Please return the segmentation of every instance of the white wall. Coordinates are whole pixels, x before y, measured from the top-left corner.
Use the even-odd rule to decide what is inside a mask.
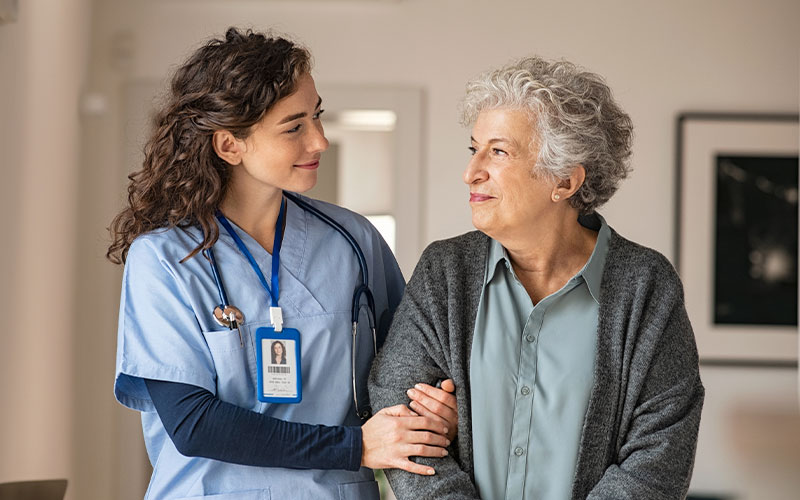
[[[161,78],[205,38],[231,24],[283,30],[303,39],[315,55],[317,83],[421,87],[425,93],[422,235],[425,243],[470,229],[466,190],[460,176],[467,159],[468,132],[457,125],[456,105],[468,77],[512,58],[535,52],[550,57],[566,57],[604,75],[637,125],[633,174],[603,213],[620,233],[672,256],[674,117],[681,110],[797,111],[800,3],[795,0],[726,0],[654,2],[613,1],[589,2],[479,1],[475,0],[325,1],[95,0],[91,51],[84,51],[74,37],[84,32],[86,0],[23,2],[20,24],[0,27],[3,180],[3,221],[19,241],[17,245],[2,243],[3,273],[13,273],[13,296],[3,289],[2,316],[46,302],[49,312],[34,332],[6,329],[0,351],[2,396],[10,395],[14,412],[2,411],[0,473],[55,475],[67,469],[65,451],[44,450],[24,431],[39,432],[41,409],[64,408],[43,436],[69,449],[66,433],[70,395],[75,396],[74,499],[136,498],[145,473],[135,415],[116,406],[111,395],[118,270],[102,261],[104,229],[120,202],[123,184],[121,89],[128,82]],[[741,429],[766,429],[776,439],[775,413],[783,415],[786,401],[796,401],[796,373],[715,368],[703,371],[709,396],[694,484],[706,491],[733,484],[747,498],[789,498],[780,493],[800,489],[797,481],[771,490],[754,476],[747,458],[760,452],[751,441],[728,448],[730,437],[707,429],[730,427],[734,414],[745,414]],[[71,184],[77,166],[74,148],[76,89],[82,77],[54,70],[64,65],[75,69],[91,54],[88,89],[108,99],[105,111],[85,118],[80,191]],[[98,310],[93,318],[78,317],[73,328],[65,327],[77,303],[67,291],[70,285]],[[26,399],[25,395],[48,393],[43,366],[56,375],[58,394],[48,394],[52,399]],[[31,4],[51,15],[22,19]],[[58,249],[37,260],[37,250],[49,245]],[[789,413],[787,427],[795,428],[797,415]],[[74,211],[76,193],[81,193],[78,213]],[[79,385],[69,386],[71,370]],[[27,449],[20,459],[14,449]]]

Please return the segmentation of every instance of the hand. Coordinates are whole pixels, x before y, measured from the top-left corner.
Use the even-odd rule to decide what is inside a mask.
[[[446,436],[450,442],[457,436],[458,424],[457,401],[454,394],[455,386],[451,379],[445,379],[441,385],[441,389],[425,384],[416,384],[414,388],[407,391],[408,396],[411,398],[410,408],[418,414],[435,419],[448,429]]]
[[[449,430],[439,420],[416,414],[402,404],[382,409],[362,425],[362,456],[361,465],[374,469],[383,468],[395,468],[422,475],[433,475],[436,471],[431,467],[416,463],[408,459],[412,456],[431,457],[440,458],[449,454],[445,448],[451,442],[444,437]]]

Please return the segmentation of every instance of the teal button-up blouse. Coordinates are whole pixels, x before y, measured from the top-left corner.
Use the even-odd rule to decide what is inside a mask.
[[[515,274],[506,251],[497,241],[491,239],[485,270],[485,279],[476,319],[470,363],[471,400],[474,448],[475,480],[482,499],[503,499],[560,500],[570,498],[583,423],[593,382],[594,363],[602,273],[608,248],[609,228],[601,217],[601,226],[594,250],[584,267],[559,290],[543,299],[535,306]]]

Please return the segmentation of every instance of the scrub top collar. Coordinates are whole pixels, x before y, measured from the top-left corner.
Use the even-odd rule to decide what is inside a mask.
[[[284,319],[324,313],[325,309],[316,299],[314,294],[306,284],[313,267],[307,260],[307,245],[319,245],[321,236],[310,224],[309,218],[313,217],[289,200],[286,209],[286,221],[280,253],[280,293],[279,304],[283,311]],[[232,237],[225,231],[221,231],[217,244],[228,246],[227,259],[223,253],[217,252],[217,263],[222,271],[222,280],[229,276],[246,276],[248,280],[252,279],[254,293],[263,294],[263,303],[265,312],[272,300],[262,288],[247,259],[241,253]],[[237,225],[230,223],[263,271],[271,269],[272,257],[258,242]],[[234,292],[229,292],[229,300],[241,308],[244,301]],[[248,324],[257,317],[243,310]]]
[[[302,208],[296,205],[290,200],[286,199],[286,220],[280,252],[280,267],[286,269],[295,277],[302,278],[302,276],[298,276],[303,268],[303,259],[308,238],[308,226],[307,215]],[[258,263],[263,266],[272,262],[272,255],[251,236],[235,223],[228,219],[231,225]],[[225,231],[220,231],[219,240],[238,252],[238,248],[232,237]],[[262,267],[262,272],[270,268]],[[243,255],[244,263],[248,263]],[[227,263],[221,263],[223,267]]]

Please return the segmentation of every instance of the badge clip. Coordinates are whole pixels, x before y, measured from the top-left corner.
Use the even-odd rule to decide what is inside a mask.
[[[282,332],[282,326],[283,322],[282,311],[280,307],[270,307],[270,321],[274,328],[274,331],[278,332]]]

